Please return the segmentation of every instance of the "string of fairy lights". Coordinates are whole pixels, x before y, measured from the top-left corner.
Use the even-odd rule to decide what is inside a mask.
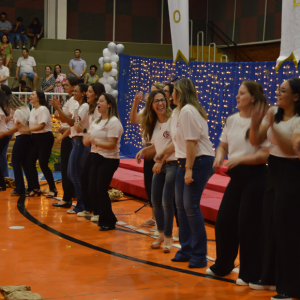
[[[142,92],[147,95],[150,92],[151,86],[154,82],[160,82],[167,83],[178,76],[178,79],[185,78],[191,79],[195,84],[200,102],[206,111],[208,116],[209,132],[210,139],[216,148],[219,142],[219,138],[227,118],[230,115],[236,110],[236,101],[235,97],[242,82],[246,80],[253,80],[258,82],[262,85],[266,97],[269,103],[273,105],[276,99],[275,96],[276,88],[286,79],[293,77],[299,77],[299,72],[292,62],[285,62],[277,73],[275,62],[209,63],[190,62],[188,67],[184,62],[179,61],[174,65],[172,60],[158,59],[123,55],[120,59],[120,68],[122,59],[122,64],[123,70],[120,70],[119,85],[123,87],[120,92],[118,105],[122,123],[124,128],[124,134],[121,143],[121,151],[124,155],[133,156],[143,147],[140,132],[140,125],[131,125],[129,117],[136,92]],[[139,105],[138,110],[144,109],[147,98],[146,95]]]

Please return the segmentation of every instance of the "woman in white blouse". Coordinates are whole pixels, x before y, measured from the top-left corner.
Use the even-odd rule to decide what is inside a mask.
[[[1,132],[0,137],[1,138],[15,134],[16,138],[15,142],[13,146],[12,155],[12,165],[14,173],[15,183],[16,187],[11,193],[12,196],[20,196],[25,195],[25,187],[23,174],[22,167],[26,176],[28,184],[28,192],[33,190],[26,161],[28,156],[28,152],[31,141],[31,136],[29,132],[24,133],[20,131],[17,125],[19,121],[26,125],[30,124],[29,123],[30,111],[27,105],[17,97],[14,95],[9,95],[8,100],[8,104],[10,109],[14,111],[12,122],[13,126],[5,132]]]
[[[300,78],[292,78],[283,82],[277,92],[277,107],[271,107],[264,118],[265,107],[259,106],[253,111],[249,139],[254,146],[260,145],[267,137],[271,144],[269,149],[270,155],[268,161],[268,183],[264,199],[262,214],[263,220],[263,245],[262,268],[259,282],[250,282],[249,286],[254,289],[261,290],[276,290],[278,294],[270,299],[300,299],[300,222],[300,202],[299,198],[300,192],[300,165],[299,156],[300,134]]]
[[[31,197],[36,195],[40,196],[41,192],[38,177],[38,173],[36,167],[37,160],[39,160],[39,164],[44,175],[48,183],[50,191],[47,197],[52,197],[57,195],[57,190],[54,181],[53,174],[48,165],[49,160],[54,142],[54,137],[52,131],[52,125],[50,111],[46,101],[44,92],[37,90],[39,91],[34,91],[30,97],[30,103],[35,107],[30,111],[29,126],[18,119],[17,127],[21,127],[19,130],[21,134],[32,134],[32,141],[29,147],[27,161],[29,174],[33,190],[29,191],[29,196]]]
[[[100,117],[93,122],[88,131],[89,134],[84,137],[84,144],[87,146],[91,145],[91,153],[92,167],[90,171],[90,182],[89,186],[90,196],[94,199],[99,215],[98,225],[100,226],[100,231],[105,231],[115,229],[115,225],[117,220],[112,210],[111,202],[108,193],[108,189],[113,176],[119,165],[120,159],[119,153],[120,149],[120,140],[123,133],[123,127],[120,121],[116,100],[112,95],[106,93],[101,95],[97,103],[98,111],[101,115]]]
[[[225,162],[228,167],[228,174],[231,179],[225,191],[217,217],[215,228],[217,255],[216,262],[205,272],[209,275],[225,276],[229,274],[235,267],[234,263],[240,246],[240,267],[239,278],[235,283],[245,286],[250,282],[259,280],[262,255],[261,234],[262,215],[261,215],[264,192],[267,184],[267,168],[266,164],[269,153],[269,143],[266,139],[261,145],[256,146],[252,146],[249,140],[249,133],[251,122],[251,115],[254,105],[260,103],[268,105],[261,85],[252,81],[246,81],[241,84],[236,98],[237,102],[236,108],[240,111],[227,118],[226,124],[220,137],[220,143],[218,147],[214,164],[215,169],[221,167],[228,153],[228,160]]]

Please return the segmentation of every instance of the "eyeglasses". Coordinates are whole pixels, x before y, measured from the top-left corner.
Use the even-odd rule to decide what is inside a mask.
[[[287,91],[279,88],[277,88],[276,91],[277,94],[282,94],[286,92]]]
[[[166,98],[160,98],[162,99],[155,100],[153,103],[157,105],[161,102],[163,105],[166,101]]]

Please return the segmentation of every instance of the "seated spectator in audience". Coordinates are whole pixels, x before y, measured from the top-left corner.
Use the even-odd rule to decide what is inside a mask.
[[[12,87],[13,92],[32,92],[31,88],[26,86],[26,82],[24,80],[20,80],[17,87],[14,88],[14,83]]]
[[[70,60],[69,65],[69,70],[71,74],[71,76],[75,76],[79,79],[79,83],[84,83],[84,80],[83,75],[85,74],[86,70],[86,63],[85,61],[81,59],[81,51],[80,49],[76,49],[74,53],[75,53],[75,58]]]
[[[1,38],[0,49],[0,56],[1,56],[3,60],[3,64],[10,69],[11,69],[11,65],[13,60],[12,46],[10,42],[9,43],[9,38],[7,34],[3,34]]]
[[[45,69],[46,76],[43,79],[41,84],[41,88],[44,93],[54,93],[55,81],[55,79],[52,74],[52,69],[50,66],[46,66]],[[46,96],[48,102],[53,96]]]
[[[33,41],[32,46],[30,49],[31,50],[35,50],[38,41],[43,38],[44,34],[43,32],[44,30],[43,26],[40,22],[38,18],[34,18],[32,23],[27,27],[27,36],[32,37],[33,37]]]
[[[16,49],[19,49],[19,45],[20,39],[22,39],[23,45],[22,44],[22,49],[25,49],[26,45],[28,42],[28,38],[26,35],[26,31],[25,26],[21,23],[23,23],[23,18],[18,16],[16,24],[13,27],[11,32],[9,36],[9,40],[12,45],[14,41],[15,38],[16,42]]]
[[[64,93],[65,91],[64,86],[67,80],[67,78],[66,74],[61,73],[61,65],[55,65],[54,69],[54,73],[53,76],[55,80],[54,94],[55,93]],[[64,99],[64,97],[60,96],[60,100],[61,104]]]
[[[93,83],[95,83],[99,81],[99,77],[96,75],[95,74],[97,70],[97,66],[95,65],[91,65],[90,68],[90,73],[87,73],[84,77],[84,83],[85,83],[89,85]]]
[[[19,77],[26,82],[26,78],[28,77],[29,79],[33,80],[33,89],[36,90],[39,78],[37,74],[36,64],[35,59],[31,56],[29,56],[29,52],[27,48],[26,48],[22,50],[22,57],[18,58],[15,78],[17,81]]]
[[[7,14],[4,12],[2,12],[0,16],[0,36],[1,38],[3,34],[9,34],[12,28],[12,26],[10,22],[6,20],[7,18]]]
[[[5,66],[3,64],[3,60],[1,56],[0,59],[0,81],[1,85],[8,85],[9,69]]]

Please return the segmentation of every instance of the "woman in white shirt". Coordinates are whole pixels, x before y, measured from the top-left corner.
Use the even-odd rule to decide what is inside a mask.
[[[30,111],[27,105],[17,97],[14,95],[10,95],[8,98],[8,104],[10,109],[14,111],[13,120],[12,118],[13,126],[7,131],[1,133],[0,138],[6,136],[10,136],[15,134],[16,138],[13,148],[12,153],[12,165],[14,173],[15,183],[16,187],[11,193],[12,196],[21,196],[26,194],[22,167],[26,176],[28,184],[28,190],[31,191],[33,190],[26,161],[28,156],[28,151],[31,141],[31,135],[28,133],[24,133],[20,132],[17,124],[19,121],[26,125],[30,124],[29,123]]]
[[[163,241],[163,251],[166,253],[170,252],[172,245],[172,237],[174,213],[174,208],[173,203],[175,196],[175,182],[178,164],[174,154],[172,154],[164,163],[156,162],[153,168],[152,192],[151,192],[153,208],[159,234],[158,239],[150,245],[154,249],[159,249]],[[149,96],[145,108],[144,113],[141,120],[142,132],[143,137],[146,143],[151,141],[152,145],[141,150],[136,154],[136,159],[139,164],[143,155],[147,153],[154,153],[159,152],[167,146],[171,140],[171,120],[172,110],[170,107],[165,95],[162,91],[153,91]]]
[[[202,193],[212,173],[212,169],[214,158],[214,151],[208,136],[208,126],[206,113],[199,102],[197,97],[197,93],[193,82],[188,79],[182,79],[174,84],[173,98],[174,104],[178,104],[177,108],[173,113],[171,126],[172,142],[162,152],[157,155],[157,159],[164,160],[162,153],[169,154],[175,151],[175,155],[178,160],[179,166],[176,177],[175,196],[180,227],[179,228],[179,240],[182,248],[176,253],[175,258],[171,260],[177,262],[185,262],[189,261],[189,268],[204,268],[207,264],[207,240],[205,228],[204,219],[200,209],[200,201]]]
[[[59,114],[70,127],[70,128],[66,130],[61,138],[61,140],[68,136],[72,139],[72,143],[73,147],[69,158],[68,167],[67,173],[73,184],[74,185],[77,199],[77,204],[74,209],[69,209],[66,213],[75,214],[83,211],[84,207],[82,197],[82,190],[80,178],[84,164],[89,152],[84,145],[82,141],[83,137],[85,133],[76,130],[76,123],[79,123],[83,128],[88,128],[89,124],[89,105],[87,101],[86,93],[88,89],[88,85],[81,83],[75,87],[73,94],[75,99],[78,103],[79,107],[74,109],[71,117],[65,113],[63,111],[58,105],[57,103],[53,101],[52,104]]]
[[[94,199],[97,212],[99,212],[99,217],[98,224],[100,227],[100,231],[103,231],[115,229],[115,225],[117,220],[112,210],[111,201],[108,193],[108,189],[114,174],[118,168],[120,160],[119,154],[120,144],[120,140],[123,133],[123,128],[119,118],[116,100],[112,95],[106,93],[101,95],[97,103],[98,111],[101,115],[99,118],[94,121],[89,129],[89,134],[84,137],[84,144],[87,146],[91,145],[91,153],[92,167],[90,171],[90,182],[89,186],[90,196]]]
[[[4,92],[1,89],[0,92],[0,133],[2,134],[8,131],[6,124],[6,118],[8,115],[8,113],[5,108],[7,105],[5,104],[5,100],[6,101]],[[9,138],[6,134],[1,140],[0,138],[0,154],[9,142]],[[5,191],[6,189],[6,187],[5,180],[0,166],[0,191]]]
[[[29,147],[27,161],[29,174],[33,189],[29,193],[30,197],[37,195],[40,197],[41,193],[36,164],[37,160],[39,160],[39,164],[44,175],[48,183],[50,192],[46,197],[52,197],[52,195],[57,195],[57,191],[54,180],[53,174],[48,165],[54,142],[54,137],[52,131],[52,125],[50,111],[46,101],[44,92],[40,91],[34,91],[30,97],[30,103],[35,107],[30,111],[29,124],[25,124],[20,120],[18,120],[17,126],[21,128],[19,130],[21,134],[32,134],[32,141]]]
[[[57,138],[57,142],[61,142],[61,166],[62,186],[64,194],[62,200],[56,203],[51,204],[56,207],[71,208],[72,204],[72,199],[74,196],[74,192],[75,188],[71,180],[67,174],[69,158],[72,150],[72,142],[71,137],[67,136],[62,140],[59,139],[61,138]],[[69,94],[70,99],[67,100],[63,107],[60,106],[60,100],[57,104],[62,111],[69,117],[72,118],[72,113],[75,109],[79,107],[78,101],[75,100],[73,96],[73,92],[75,88],[79,82],[78,78],[74,77],[68,77],[64,85],[65,92]],[[61,126],[62,127],[58,128],[59,133],[64,134],[70,127],[63,117],[60,115],[58,110],[56,110],[54,116],[61,121]],[[54,105],[54,101],[50,99],[49,101],[50,105]]]
[[[252,114],[251,128],[249,137],[250,141],[253,145],[260,145],[267,137],[271,144],[269,152],[270,154],[268,161],[268,183],[264,199],[262,214],[263,220],[263,255],[260,281],[248,284],[251,288],[259,290],[276,290],[278,294],[270,299],[290,299],[295,298],[300,299],[300,273],[299,269],[300,263],[300,202],[299,198],[300,192],[300,163],[299,158],[300,122],[300,78],[292,78],[283,82],[277,92],[277,107],[271,107],[264,118],[265,107],[257,107]]]
[[[256,146],[252,146],[249,140],[249,133],[251,122],[251,114],[255,104],[261,103],[267,106],[267,102],[260,84],[252,81],[246,81],[242,83],[236,96],[238,113],[233,114],[227,119],[226,124],[220,137],[220,143],[218,147],[214,164],[215,169],[221,167],[228,152],[228,159],[226,163],[228,167],[228,174],[231,179],[224,194],[218,213],[215,228],[217,255],[216,262],[205,272],[209,275],[225,276],[229,274],[235,267],[234,263],[240,246],[240,267],[239,278],[235,283],[245,286],[251,282],[259,280],[262,255],[261,234],[262,215],[261,215],[264,192],[267,184],[267,168],[266,164],[269,153],[269,143],[266,139],[261,145]]]

